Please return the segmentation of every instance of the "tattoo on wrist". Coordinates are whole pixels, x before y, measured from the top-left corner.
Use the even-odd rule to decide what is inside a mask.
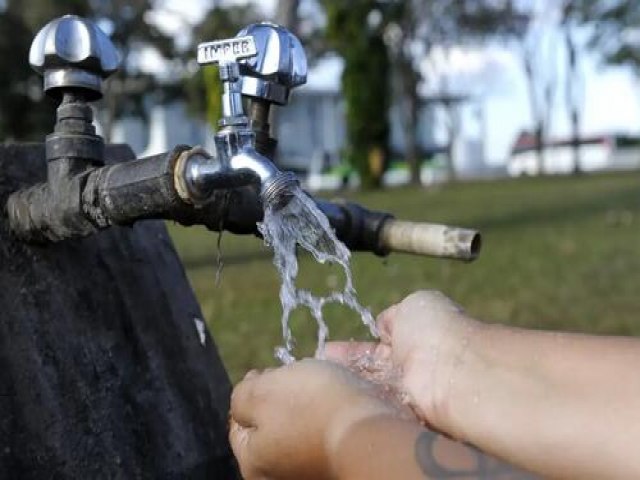
[[[497,479],[504,480],[509,479],[520,480],[537,478],[530,474],[488,456],[472,446],[465,446],[473,457],[473,464],[462,467],[453,467],[445,464],[437,458],[435,450],[439,435],[430,431],[424,431],[417,438],[415,444],[415,456],[417,464],[426,478],[433,479]]]

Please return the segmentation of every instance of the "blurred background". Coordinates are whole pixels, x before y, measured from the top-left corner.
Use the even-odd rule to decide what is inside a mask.
[[[194,59],[198,42],[230,37],[248,23],[269,19],[290,28],[304,43],[310,63],[308,83],[294,92],[290,105],[275,112],[272,122],[279,144],[277,163],[296,172],[306,188],[328,198],[341,196],[410,220],[440,222],[482,229],[485,245],[480,260],[468,265],[393,254],[385,259],[354,253],[352,265],[360,300],[376,313],[415,290],[426,288],[440,289],[483,319],[532,327],[634,335],[640,333],[640,19],[640,3],[635,0],[271,0],[258,1],[168,0],[0,0],[0,136],[5,142],[40,141],[53,129],[55,104],[42,96],[41,79],[28,67],[28,47],[39,28],[55,17],[70,12],[94,19],[120,49],[123,67],[107,84],[105,98],[97,105],[97,126],[108,142],[128,143],[139,156],[161,153],[180,143],[213,148],[213,134],[220,111],[220,88],[215,67],[200,69]],[[279,283],[270,253],[260,240],[168,225],[229,372],[235,380],[248,369],[273,364],[273,348],[281,342]],[[302,254],[300,285],[321,292],[340,288],[344,280],[338,268],[317,265]],[[332,339],[362,338],[366,334],[353,313],[339,307],[326,308]],[[313,353],[316,327],[303,309],[292,317],[300,355]]]

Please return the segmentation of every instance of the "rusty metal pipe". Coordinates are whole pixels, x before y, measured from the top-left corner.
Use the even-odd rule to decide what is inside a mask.
[[[400,252],[444,258],[448,258],[466,261],[473,261],[478,257],[481,247],[481,236],[478,231],[438,224],[401,221],[389,219],[382,226],[379,240],[381,247],[390,251]]]

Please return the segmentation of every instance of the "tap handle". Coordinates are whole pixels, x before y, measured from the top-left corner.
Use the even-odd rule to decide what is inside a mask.
[[[92,21],[73,15],[66,15],[51,21],[38,32],[32,43],[29,54],[30,65],[44,77],[44,92],[55,98],[60,98],[65,89],[71,89],[83,92],[87,100],[96,100],[102,97],[102,81],[117,70],[119,63],[118,53],[111,41]]]
[[[256,56],[258,52],[254,38],[250,36],[242,36],[229,39],[218,40],[199,44],[197,48],[197,62],[201,65],[208,65],[212,64],[223,65],[236,64],[240,61],[246,59]],[[223,81],[228,79],[221,78]]]
[[[243,111],[240,89],[238,82],[240,77],[238,62],[255,56],[257,52],[255,41],[251,36],[233,38],[202,43],[197,46],[197,62],[201,65],[218,64],[220,72],[220,78],[224,86],[222,102],[223,117],[221,121],[222,125],[230,123],[237,124],[245,124],[247,121]]]
[[[250,25],[239,32],[237,38],[253,37],[257,50],[257,55],[240,63],[241,85],[241,91],[243,95],[281,105],[287,105],[290,90],[307,82],[307,62],[306,55],[299,39],[284,27],[272,23],[264,22]]]

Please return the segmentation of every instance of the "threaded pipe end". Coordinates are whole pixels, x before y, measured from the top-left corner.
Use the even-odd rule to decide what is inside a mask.
[[[279,210],[287,205],[294,195],[295,190],[299,188],[299,183],[295,175],[291,172],[280,172],[262,186],[261,197],[265,208],[269,207],[275,210]]]

